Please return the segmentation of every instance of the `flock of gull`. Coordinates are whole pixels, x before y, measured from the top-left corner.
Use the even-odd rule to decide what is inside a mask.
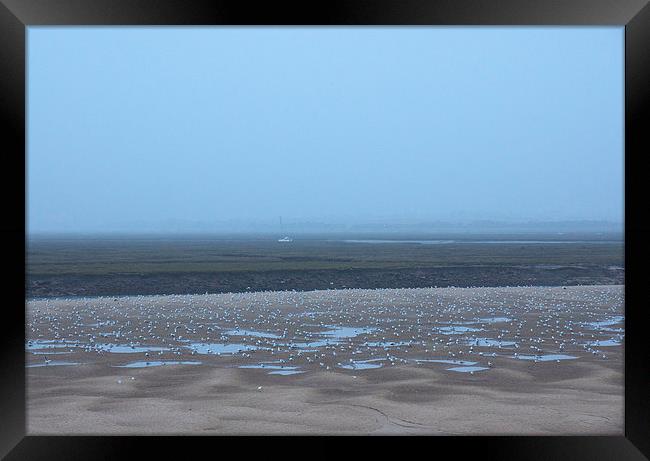
[[[612,353],[619,354],[624,340],[622,286],[584,286],[580,287],[460,288],[294,291],[191,295],[145,296],[30,300],[27,304],[27,367],[70,366],[92,364],[131,368],[163,366],[225,366],[277,375],[296,375],[315,370],[346,373],[357,373],[406,364],[438,368],[450,373],[484,373],[506,361],[524,360],[544,366],[578,360],[607,360]]]

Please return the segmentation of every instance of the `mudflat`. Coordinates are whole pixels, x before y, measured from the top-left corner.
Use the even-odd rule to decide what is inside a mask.
[[[424,240],[374,240],[354,240],[354,236],[323,236],[319,239],[305,235],[291,243],[281,243],[266,236],[228,239],[224,237],[125,238],[35,238],[28,241],[26,292],[28,298],[72,297],[248,292],[287,290],[309,291],[351,288],[366,289],[446,287],[549,286],[607,285],[624,283],[623,240],[614,236],[546,235],[450,235],[430,239],[421,235]]]
[[[436,288],[406,289],[294,291],[203,295],[104,297],[27,301],[27,417],[29,434],[566,434],[623,434],[623,285],[594,285],[563,287]]]

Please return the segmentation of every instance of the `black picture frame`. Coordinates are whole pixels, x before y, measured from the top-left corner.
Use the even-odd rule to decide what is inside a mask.
[[[650,7],[647,0],[350,0],[268,1],[216,0],[0,0],[0,102],[3,173],[4,221],[1,228],[6,272],[3,284],[5,299],[0,322],[3,326],[0,373],[0,455],[10,459],[108,459],[129,457],[135,444],[171,456],[195,448],[217,448],[214,438],[144,437],[26,437],[24,329],[25,277],[25,100],[26,27],[37,25],[513,25],[583,26],[616,25],[625,27],[625,419],[624,437],[584,436],[520,437],[500,436],[423,438],[431,454],[442,454],[446,448],[456,449],[459,455],[479,456],[483,459],[519,459],[628,460],[650,458],[650,398],[646,393],[650,383],[648,344],[645,337],[649,328],[644,291],[643,265],[650,254],[648,250],[649,225],[645,224],[647,182],[644,158],[650,151],[647,127],[650,86]],[[380,448],[396,444],[382,439],[371,444]],[[264,441],[269,450],[285,442]],[[327,447],[330,442],[318,440],[312,443]]]

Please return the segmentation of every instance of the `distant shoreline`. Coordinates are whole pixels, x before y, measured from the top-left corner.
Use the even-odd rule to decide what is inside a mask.
[[[471,243],[479,243],[486,240],[501,241],[523,241],[535,239],[545,243],[562,242],[580,242],[589,243],[593,242],[624,243],[624,234],[620,232],[588,233],[582,232],[553,233],[537,232],[510,232],[484,233],[462,232],[421,233],[405,232],[390,232],[386,233],[370,232],[304,233],[287,231],[286,232],[240,233],[135,233],[48,233],[26,234],[27,242],[57,241],[134,240],[172,241],[181,240],[210,241],[227,241],[238,242],[255,240],[264,241],[276,241],[280,238],[289,235],[294,241],[309,241],[338,242],[358,240],[400,240],[407,241],[430,240],[452,240],[456,243],[466,242]]]

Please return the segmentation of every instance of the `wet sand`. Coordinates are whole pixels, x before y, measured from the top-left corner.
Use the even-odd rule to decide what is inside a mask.
[[[27,414],[29,434],[566,434],[623,434],[623,286],[578,286],[570,287],[397,289],[393,290],[353,290],[75,299],[30,301],[27,305]]]

